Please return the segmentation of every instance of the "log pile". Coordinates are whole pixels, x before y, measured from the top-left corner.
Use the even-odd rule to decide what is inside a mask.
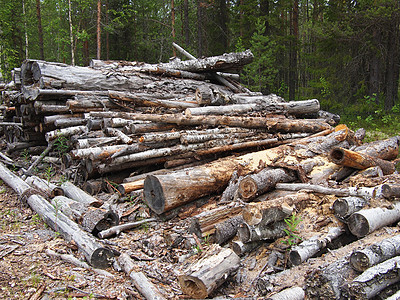
[[[363,144],[365,130],[352,131],[343,124],[337,125],[338,116],[321,111],[318,100],[286,101],[279,96],[254,93],[241,86],[233,73],[253,59],[250,51],[196,59],[175,45],[190,60],[182,61],[176,58],[167,63],[153,64],[134,62],[93,60],[89,68],[28,59],[14,74],[13,84],[7,84],[2,93],[2,131],[5,142],[0,160],[19,169],[21,180],[0,164],[0,178],[8,184],[55,230],[74,243],[93,267],[106,268],[117,261],[143,296],[149,299],[180,297],[177,290],[191,298],[211,297],[227,289],[238,297],[246,296],[273,299],[314,299],[369,298],[377,295],[398,281],[399,230],[388,227],[400,222],[400,188],[396,165],[400,141],[400,136]],[[127,230],[136,231],[147,223],[163,231],[161,239],[169,246],[155,261],[159,262],[168,253],[185,253],[178,258],[170,259],[174,289],[169,294],[149,280],[150,271],[133,261],[136,256],[123,247],[115,252],[111,248],[128,237]],[[65,178],[57,185],[33,175],[44,160],[61,168]],[[40,155],[27,164],[13,161],[9,156],[22,158],[28,154]],[[143,248],[149,243],[137,238]],[[120,256],[118,260],[113,255],[119,252]]]

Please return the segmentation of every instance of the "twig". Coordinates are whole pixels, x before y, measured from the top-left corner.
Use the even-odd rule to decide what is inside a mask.
[[[146,219],[134,222],[122,224],[123,225],[118,225],[102,231],[98,233],[98,236],[101,238],[106,238],[111,236],[115,234],[117,235],[121,232],[125,230],[131,229],[145,223],[150,222],[157,221],[157,219],[153,218],[150,218]]]

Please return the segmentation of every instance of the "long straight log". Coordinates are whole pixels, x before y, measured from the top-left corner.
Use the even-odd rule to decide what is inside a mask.
[[[178,278],[182,291],[191,298],[200,299],[207,297],[213,291],[218,287],[235,271],[239,268],[240,262],[240,258],[229,248],[221,248],[219,245],[213,244],[206,252],[202,254],[201,258],[194,263],[186,268]]]
[[[377,295],[381,291],[385,288],[392,284],[400,281],[400,257],[396,255],[396,257],[389,259],[386,261],[372,267],[363,272],[362,274],[355,278],[352,282],[348,284],[347,288],[349,291],[349,296],[353,299],[369,299]]]
[[[61,188],[50,182],[46,182],[46,181],[36,176],[30,176],[25,179],[26,182],[30,185],[34,187],[42,192],[47,196],[51,198],[55,197],[56,196],[63,196],[64,192]]]
[[[113,258],[113,252],[99,244],[92,236],[88,234],[61,212],[56,210],[46,199],[39,195],[35,195],[30,186],[16,175],[15,175],[0,163],[0,176],[3,181],[17,192],[22,197],[26,197],[29,205],[52,229],[58,232],[69,242],[74,241],[78,247],[83,253],[89,264],[97,268],[105,268],[109,266]]]
[[[124,271],[132,280],[135,286],[140,293],[148,300],[163,300],[165,299],[156,286],[152,284],[142,272],[137,272],[133,271],[135,268],[135,264],[127,253],[123,253],[119,256],[118,261]]]
[[[363,170],[374,166],[378,166],[383,170],[384,175],[391,174],[396,170],[393,163],[385,160],[373,157],[363,153],[341,148],[333,148],[329,155],[331,160],[335,163],[344,166]]]
[[[400,220],[400,202],[393,203],[393,208],[390,209],[377,207],[375,208],[361,210],[352,214],[348,219],[348,227],[352,234],[359,237],[365,236],[374,231],[385,226],[392,224]]]
[[[349,259],[351,267],[356,270],[362,272],[373,266],[386,260],[394,257],[400,255],[400,235],[395,235],[397,236],[390,237],[363,249],[353,251]]]
[[[102,201],[98,200],[70,182],[66,181],[66,182],[62,183],[61,188],[63,189],[65,196],[70,198],[74,200],[89,206],[99,207],[102,203]]]
[[[260,160],[268,165],[293,151],[292,147],[288,145],[282,145],[274,148],[248,154],[233,158],[229,157],[201,166],[176,172],[166,175],[149,176],[145,179],[144,186],[144,190],[145,200],[151,209],[157,213],[162,213],[180,205],[199,198],[222,190],[229,181],[233,173],[239,165],[243,166],[243,172],[249,172],[254,171],[258,168]],[[345,131],[333,133],[330,137],[326,137],[326,139],[333,139],[338,143],[346,138],[347,135]],[[297,140],[297,143],[305,142],[309,139]],[[315,144],[311,143],[308,145],[315,145]]]

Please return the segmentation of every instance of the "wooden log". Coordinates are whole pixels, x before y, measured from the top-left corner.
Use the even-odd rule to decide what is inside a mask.
[[[123,253],[119,256],[118,261],[125,273],[130,277],[134,284],[137,290],[148,300],[163,300],[165,299],[156,286],[149,281],[145,275],[141,272],[134,272],[135,264],[127,253]]]
[[[136,190],[143,189],[144,185],[144,179],[138,179],[140,180],[130,182],[122,183],[118,185],[117,190],[122,194],[120,195],[124,195]]]
[[[0,163],[0,175],[1,179],[22,197],[27,198],[27,202],[32,209],[54,230],[60,233],[67,241],[67,242],[74,241],[78,247],[83,253],[89,264],[97,268],[105,268],[110,265],[113,257],[113,252],[110,250],[101,246],[92,236],[88,234],[61,212],[57,211],[46,199],[39,195],[35,195],[30,186],[16,175],[15,175]]]
[[[186,268],[178,277],[181,288],[184,293],[190,297],[197,299],[201,299],[206,297],[219,286],[234,272],[239,268],[240,263],[240,259],[230,248],[221,248],[219,245],[213,244],[201,256],[196,262]]]
[[[238,236],[240,240],[244,243],[246,243],[264,240],[272,239],[276,239],[285,236],[284,228],[286,230],[286,223],[282,221],[279,221],[274,223],[266,225],[256,226],[251,226],[245,223],[241,224],[238,230]]]
[[[265,168],[258,173],[245,176],[239,183],[238,188],[238,194],[240,198],[247,202],[268,191],[272,190],[278,182],[290,182],[295,180],[296,176],[293,171],[280,168]]]
[[[177,128],[177,125],[173,124],[161,123],[152,123],[136,124],[132,123],[129,127],[129,132],[133,134],[138,134],[150,132],[155,132],[160,131],[171,130]]]
[[[262,241],[259,241],[247,243],[243,243],[243,242],[239,240],[236,240],[231,243],[231,247],[234,252],[239,256],[241,256],[245,254],[246,253],[250,252],[262,244]]]
[[[400,196],[400,185],[392,184],[383,184],[382,187],[382,193],[384,197],[388,199],[399,198]]]
[[[234,207],[227,205],[221,206],[211,210],[205,211],[195,216],[190,219],[189,232],[194,233],[200,238],[204,238],[214,234],[216,229],[216,225],[228,219],[237,215],[241,212],[241,207]]]
[[[106,146],[118,140],[118,138],[116,137],[100,137],[98,138],[83,138],[71,139],[72,142],[75,149],[75,150],[79,149],[90,148],[95,147]]]
[[[338,198],[333,204],[333,209],[335,213],[335,215],[338,219],[343,221],[344,220],[354,213],[360,210],[370,202],[365,199],[360,197],[350,196],[348,197]]]
[[[232,239],[232,238],[236,236],[239,227],[244,221],[242,216],[241,215],[237,215],[215,225],[215,242],[220,245],[221,245]]]
[[[264,226],[274,222],[282,220],[293,212],[293,208],[300,204],[301,202],[310,200],[310,196],[306,193],[299,192],[299,193],[284,196],[273,199],[268,199],[267,196],[262,196],[258,198],[259,202],[250,203],[246,204],[242,211],[242,215],[245,222],[249,225],[260,225]]]
[[[179,171],[166,175],[149,176],[145,179],[144,188],[145,201],[153,211],[159,214],[183,204],[206,195],[221,191],[229,181],[233,172],[236,170],[239,164],[243,166],[243,172],[250,172],[258,169],[260,160],[268,165],[294,150],[288,145],[282,145],[274,148],[248,154],[233,158],[228,157],[199,167]],[[325,139],[333,139],[338,143],[340,139],[345,139],[345,131],[333,134]],[[307,139],[299,140],[295,143],[301,143],[307,141]],[[310,143],[308,144],[315,148],[315,144]]]
[[[98,235],[102,239],[110,237],[115,235],[119,235],[119,233],[139,226],[143,224],[146,224],[150,222],[154,222],[158,220],[154,218],[149,218],[142,220],[133,222],[125,223],[120,225],[114,226],[108,229],[105,229],[99,232]]]
[[[76,201],[70,198],[63,196],[56,196],[50,202],[56,210],[58,210],[62,212],[72,220],[78,223],[82,218],[85,212],[87,211],[88,207],[87,205]],[[91,231],[87,231],[90,232],[91,234]]]
[[[349,261],[352,268],[360,272],[364,272],[369,268],[377,264],[399,255],[400,255],[400,234],[392,237],[387,238],[379,242],[369,246],[363,249],[354,250],[350,256]]]
[[[54,121],[54,125],[58,128],[72,127],[77,126],[86,125],[87,121],[88,121],[87,119],[73,118],[62,118]]]
[[[198,103],[193,102],[174,100],[169,100],[155,99],[151,97],[144,95],[136,95],[132,93],[121,92],[115,91],[109,91],[109,98],[120,100],[132,102],[138,106],[161,107],[172,108],[185,109],[191,107],[198,107]]]
[[[289,258],[290,262],[294,265],[298,265],[302,263],[317,253],[324,248],[335,239],[344,233],[344,227],[330,227],[327,233],[312,237],[291,248],[291,250],[289,253]]]
[[[267,300],[301,300],[305,299],[305,294],[304,290],[300,287],[291,287],[293,288],[288,288],[281,291],[267,298]]]
[[[341,148],[335,148],[331,150],[329,155],[331,160],[335,163],[340,165],[362,170],[371,167],[375,166],[379,166],[382,170],[385,175],[391,174],[395,171],[394,164],[391,162],[370,156],[362,153]]]
[[[68,108],[65,104],[65,102],[53,101],[35,101],[34,106],[34,107],[35,114],[44,114],[48,113],[55,114],[64,114],[69,112]]]
[[[81,224],[83,229],[95,235],[102,231],[110,228],[119,224],[119,216],[113,211],[100,208],[89,207],[85,213],[82,218]]]
[[[115,128],[105,128],[104,130],[107,135],[117,137],[122,143],[127,144],[129,145],[133,143],[133,139],[125,134],[121,131]]]
[[[377,207],[375,208],[361,210],[352,214],[348,219],[348,225],[349,229],[353,235],[360,237],[365,236],[375,230],[394,223],[400,220],[400,202],[393,202],[393,208],[390,209]]]
[[[74,118],[79,119],[83,119],[85,115],[81,114],[62,114],[64,115],[57,114],[59,115],[55,115],[45,116],[43,118],[43,122],[45,125],[49,125],[54,124],[56,120],[67,119]]]
[[[27,170],[24,170],[24,174],[27,175],[31,175],[32,170],[37,166],[46,155],[50,152],[53,147],[54,143],[49,143],[49,145],[47,147],[35,161],[31,164]]]
[[[111,145],[113,146],[95,147],[79,149],[75,149],[70,152],[72,158],[75,159],[85,159],[89,158],[92,160],[101,160],[109,157],[113,154],[117,152],[121,151],[127,148],[129,146],[127,145]]]
[[[163,115],[151,114],[146,114],[124,113],[123,112],[114,114],[115,117],[119,117],[127,119],[149,121],[161,123],[169,123],[183,125],[188,125],[192,126],[197,125],[205,125],[218,126],[223,125],[235,127],[252,128],[263,128],[271,132],[310,132],[315,133],[332,128],[328,124],[323,121],[316,119],[290,119],[284,118],[248,117],[218,116],[190,116],[190,117],[177,114],[167,114]],[[89,113],[93,116],[97,114]]]
[[[73,126],[75,127],[71,127],[59,129],[52,131],[47,132],[45,135],[46,141],[50,142],[58,137],[64,136],[65,137],[69,137],[73,135],[80,134],[88,132],[88,128],[85,126]]]
[[[101,96],[107,96],[107,91],[91,91],[77,90],[55,89],[41,89],[36,87],[24,86],[22,89],[25,99],[33,101],[38,99],[43,100],[48,100],[56,98],[59,99],[66,99],[78,95]]]
[[[94,180],[89,180],[84,183],[82,189],[89,194],[93,196],[94,195],[98,194],[101,190],[102,192],[103,183],[103,179],[92,179]]]
[[[42,192],[48,197],[52,198],[56,196],[63,196],[64,192],[61,188],[50,182],[48,182],[36,176],[30,176],[25,179],[25,180],[28,184],[32,186],[38,190]]]
[[[381,291],[385,288],[392,284],[400,281],[400,274],[399,270],[400,262],[400,257],[396,256],[370,268],[365,271],[348,284],[347,288],[349,292],[349,296],[353,299],[369,299],[377,295]]]
[[[65,182],[61,184],[61,188],[63,189],[65,196],[70,198],[74,200],[89,206],[98,207],[102,206],[102,201],[99,200],[88,194],[84,191],[67,180],[66,182]]]

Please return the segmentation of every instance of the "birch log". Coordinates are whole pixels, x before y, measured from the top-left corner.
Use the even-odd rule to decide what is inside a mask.
[[[379,207],[361,210],[352,214],[348,220],[348,227],[352,234],[359,237],[365,236],[374,231],[385,226],[392,224],[400,220],[400,202],[393,203],[393,208],[389,209]]]
[[[377,295],[381,291],[385,288],[392,284],[400,281],[400,256],[395,257],[374,266],[366,270],[362,274],[355,278],[352,282],[348,284],[347,289],[349,290],[349,294],[352,299],[369,299]]]
[[[305,294],[304,290],[300,287],[291,287],[293,288],[288,288],[267,298],[267,300],[301,300],[305,299]]]
[[[198,260],[183,271],[181,275],[178,275],[178,279],[183,292],[190,297],[197,299],[205,298],[218,287],[234,272],[239,268],[240,262],[240,258],[229,248],[222,248],[218,245],[212,244],[208,250],[203,252],[201,256]]]
[[[66,180],[61,186],[64,192],[65,196],[84,204],[90,206],[98,207],[102,205],[102,201],[98,200],[70,182]]]
[[[284,228],[286,230],[286,224],[284,221],[281,221],[266,225],[261,225],[251,226],[245,223],[242,224],[238,229],[238,236],[240,240],[244,243],[253,242],[262,240],[275,239],[285,236]]]
[[[363,249],[353,251],[349,259],[351,267],[356,270],[362,272],[373,266],[386,260],[394,257],[400,255],[400,234],[392,237],[385,239],[377,243],[367,247]]]
[[[359,197],[349,196],[349,197],[338,198],[333,204],[333,209],[336,217],[340,220],[344,220],[351,215],[356,212],[360,210],[370,202],[365,199],[361,197]]]

